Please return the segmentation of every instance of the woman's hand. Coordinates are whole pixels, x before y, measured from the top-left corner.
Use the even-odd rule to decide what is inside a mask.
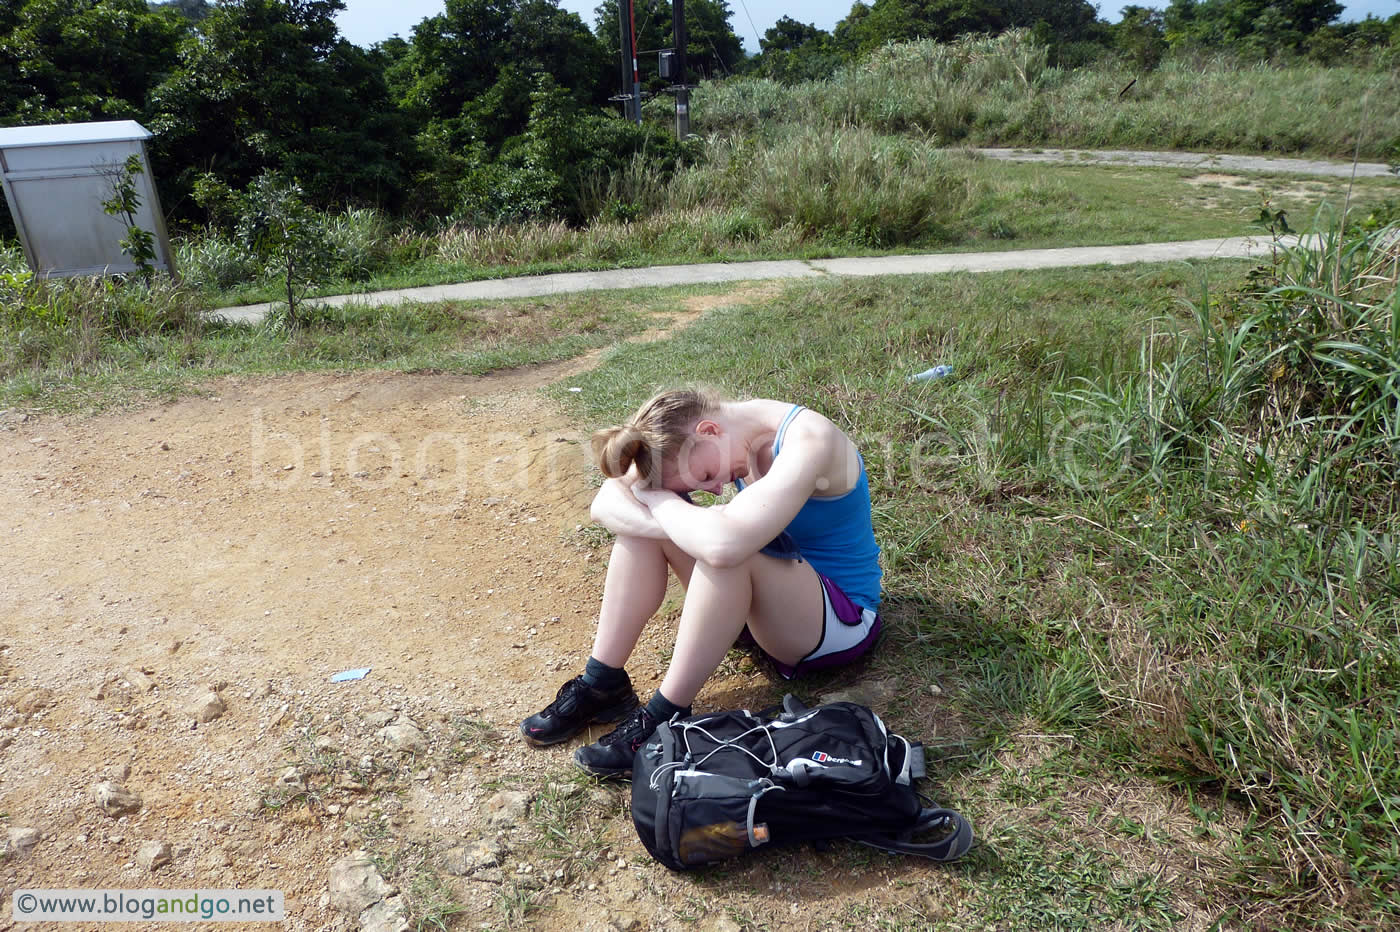
[[[684,497],[665,489],[645,488],[634,485],[631,490],[637,501],[649,510],[658,505],[672,501],[687,501]]]
[[[593,500],[590,511],[592,519],[617,535],[666,540],[670,537],[661,527],[647,506],[633,493],[648,491],[639,489],[625,478],[606,480]]]

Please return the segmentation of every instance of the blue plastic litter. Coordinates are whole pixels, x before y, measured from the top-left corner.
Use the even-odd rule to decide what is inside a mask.
[[[908,381],[928,381],[941,379],[951,375],[954,368],[950,365],[938,365],[909,377]]]
[[[342,682],[363,679],[370,672],[372,668],[360,668],[343,671],[335,674],[330,677],[330,682]]]

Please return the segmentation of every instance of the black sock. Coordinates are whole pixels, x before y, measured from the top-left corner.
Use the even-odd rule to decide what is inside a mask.
[[[596,689],[609,690],[623,686],[629,682],[628,676],[623,668],[609,666],[590,656],[587,661],[583,675],[584,681]]]
[[[688,717],[693,713],[690,706],[678,706],[667,699],[658,688],[653,694],[646,706],[646,711],[657,720],[662,722],[669,721],[673,716],[678,714],[682,717]]]

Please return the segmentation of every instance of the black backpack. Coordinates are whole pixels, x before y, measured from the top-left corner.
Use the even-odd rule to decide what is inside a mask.
[[[845,837],[884,850],[950,861],[965,855],[974,840],[969,823],[953,811],[926,807],[913,783],[925,775],[923,747],[889,731],[871,709],[845,701],[807,708],[789,695],[776,719],[739,710],[674,720],[660,724],[634,757],[631,806],[634,823],[644,847],[657,859],[674,870],[688,869],[732,858],[761,845]],[[916,835],[940,834],[935,841],[914,841]]]

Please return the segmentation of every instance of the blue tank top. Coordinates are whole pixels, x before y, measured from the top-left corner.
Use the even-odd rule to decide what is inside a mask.
[[[877,610],[880,602],[882,572],[879,562],[879,548],[874,538],[868,480],[862,457],[860,475],[855,486],[845,494],[837,496],[811,496],[785,529],[801,552],[817,571],[834,581],[847,596],[860,607]],[[772,446],[774,459],[780,454],[782,440],[791,421],[804,407],[795,404],[781,424]],[[744,487],[742,480],[736,479],[735,484],[741,491]]]

